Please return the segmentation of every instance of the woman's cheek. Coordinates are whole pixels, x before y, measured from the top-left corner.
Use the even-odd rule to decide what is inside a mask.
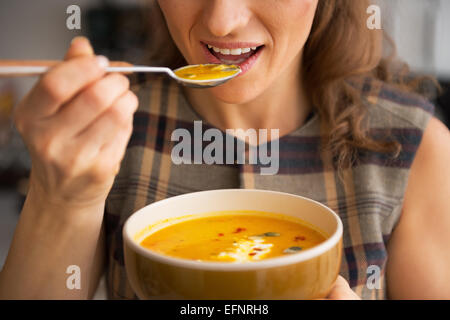
[[[285,26],[284,33],[291,35],[289,40],[290,44],[294,46],[297,51],[302,48],[306,42],[307,38],[309,37],[317,8],[318,0],[296,0],[297,4],[296,9],[289,10],[290,17],[286,17],[285,21],[286,21],[290,24]]]
[[[190,59],[186,46],[190,38],[189,33],[195,20],[196,7],[191,5],[190,6],[190,1],[159,0],[158,2],[163,13],[170,34],[173,40],[185,58]]]
[[[301,23],[305,26],[306,21],[312,22],[316,11],[319,0],[288,0],[289,3],[281,4],[283,8],[285,14],[284,21],[296,21],[297,23]],[[284,9],[289,8],[289,11]],[[329,0],[324,0],[327,1]]]
[[[296,12],[300,14],[300,15],[304,15],[306,13],[310,10],[315,10],[315,6],[316,8],[319,0],[289,0],[291,8],[296,7],[297,9],[298,10],[293,10],[290,12]],[[324,0],[327,1],[329,0]]]

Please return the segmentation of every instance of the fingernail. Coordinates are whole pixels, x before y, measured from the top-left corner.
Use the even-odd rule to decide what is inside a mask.
[[[105,68],[109,66],[109,59],[106,57],[101,55],[96,57],[98,65],[102,68]]]
[[[85,41],[89,43],[89,41],[86,37],[82,36],[77,36],[73,38],[71,42],[71,44],[72,44],[78,41]]]

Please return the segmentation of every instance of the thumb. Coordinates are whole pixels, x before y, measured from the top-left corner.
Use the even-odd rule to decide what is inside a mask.
[[[94,55],[94,51],[88,39],[84,37],[75,37],[72,41],[70,47],[65,56],[64,60],[69,60],[77,57],[84,56],[92,56]]]
[[[327,299],[332,300],[360,300],[360,298],[350,287],[349,283],[343,277],[339,275],[336,281],[332,290],[327,298]]]

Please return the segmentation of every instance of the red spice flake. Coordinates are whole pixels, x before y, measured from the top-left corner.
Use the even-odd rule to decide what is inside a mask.
[[[232,233],[240,233],[238,232],[246,231],[246,228],[238,228]]]
[[[297,241],[301,240],[302,241],[306,239],[304,236],[296,236],[294,240]]]
[[[219,233],[218,236],[221,237],[225,235],[223,233]]]
[[[262,249],[260,248],[255,248],[252,250],[257,251],[262,251]]]
[[[218,239],[213,239],[216,241],[221,241]]]
[[[256,252],[252,252],[247,255],[252,256],[256,255]]]

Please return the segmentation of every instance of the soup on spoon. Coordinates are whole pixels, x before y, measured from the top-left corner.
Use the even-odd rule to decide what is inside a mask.
[[[242,71],[238,66],[234,65],[214,64],[202,64],[200,65],[193,65],[180,68],[174,71],[175,75],[180,78],[190,80],[210,80],[227,78],[236,75]]]

